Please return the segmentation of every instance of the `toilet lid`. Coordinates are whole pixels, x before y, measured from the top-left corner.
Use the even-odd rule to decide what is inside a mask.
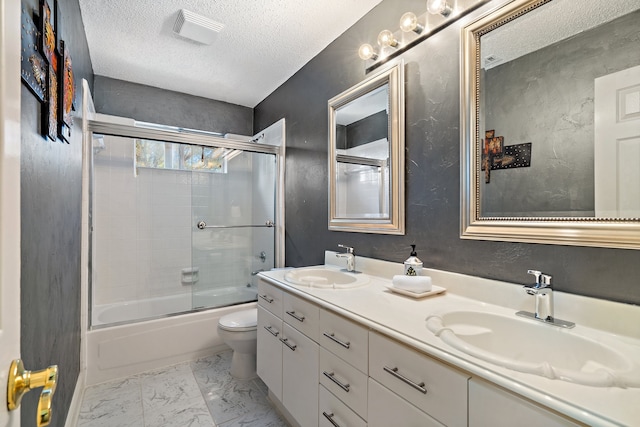
[[[244,310],[228,314],[220,318],[219,323],[219,327],[226,330],[241,331],[253,330],[257,328],[257,308]]]

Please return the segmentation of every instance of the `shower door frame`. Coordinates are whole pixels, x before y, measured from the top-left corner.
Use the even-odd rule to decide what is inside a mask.
[[[234,149],[255,153],[274,154],[276,158],[276,186],[275,190],[274,245],[275,249],[274,260],[274,268],[284,268],[285,256],[285,206],[284,199],[285,189],[284,185],[286,144],[285,137],[285,122],[282,118],[282,142],[280,146],[262,144],[217,136],[211,132],[193,130],[161,125],[138,122],[130,125],[95,119],[90,119],[86,121],[87,127],[83,144],[88,144],[90,160],[89,167],[89,197],[91,201],[94,193],[93,159],[94,153],[91,147],[94,134],[141,139],[183,144]],[[89,214],[89,248],[93,246],[93,204],[90,200],[88,204]],[[93,275],[91,271],[88,277],[88,296],[90,302],[93,291]],[[88,315],[90,320],[92,315],[92,304],[88,303]],[[94,328],[89,323],[89,329]]]

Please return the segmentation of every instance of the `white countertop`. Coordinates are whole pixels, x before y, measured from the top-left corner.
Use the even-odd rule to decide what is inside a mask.
[[[292,285],[283,278],[287,270],[277,270],[260,273],[260,277],[276,285],[363,324],[472,374],[485,379],[577,420],[593,426],[640,426],[640,388],[591,387],[514,371],[481,360],[452,348],[433,335],[426,327],[425,318],[429,315],[451,310],[487,308],[503,313],[513,314],[519,310],[533,311],[535,301],[517,285],[425,268],[422,274],[431,276],[434,284],[448,289],[446,293],[421,299],[411,299],[388,290],[393,274],[402,274],[402,264],[356,257],[356,268],[372,276],[369,285],[351,289],[321,289]],[[556,317],[576,323],[575,333],[608,332],[640,352],[640,307],[557,292],[554,292]],[[342,261],[335,258],[334,252],[326,251],[325,264],[341,265]]]

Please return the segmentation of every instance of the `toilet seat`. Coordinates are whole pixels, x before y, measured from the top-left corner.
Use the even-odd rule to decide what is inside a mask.
[[[218,324],[219,328],[229,331],[243,332],[246,331],[252,331],[257,329],[257,308],[231,313],[220,318]]]

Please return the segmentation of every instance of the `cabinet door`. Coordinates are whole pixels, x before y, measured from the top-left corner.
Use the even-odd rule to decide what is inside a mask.
[[[257,342],[257,373],[274,395],[280,400],[282,399],[282,374],[283,370],[282,359],[282,345],[279,339],[282,334],[282,320],[272,314],[258,305]]]
[[[499,427],[510,427],[516,425],[520,427],[556,427],[577,426],[581,425],[570,420],[496,386],[479,379],[473,378],[469,381],[469,427],[482,427],[486,426]]]
[[[318,426],[318,381],[319,345],[289,325],[284,323],[282,354],[283,365],[282,380],[282,403],[299,424],[305,427]]]
[[[445,427],[440,423],[405,400],[370,378],[369,380],[368,424],[369,427],[387,427],[391,426],[406,427]]]

